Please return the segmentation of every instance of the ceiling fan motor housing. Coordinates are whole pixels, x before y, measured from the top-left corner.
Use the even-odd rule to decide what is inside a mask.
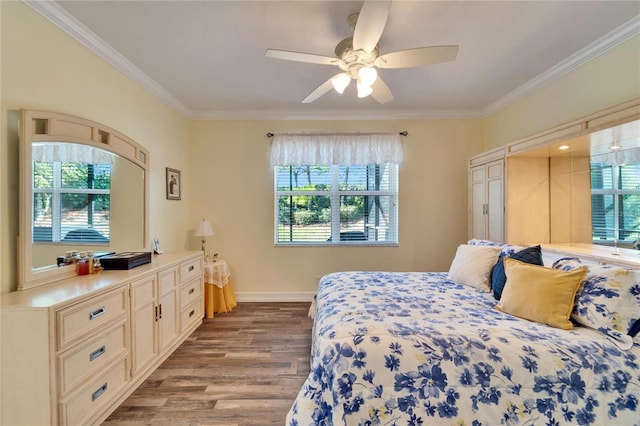
[[[348,37],[338,43],[335,49],[335,54],[338,59],[337,64],[339,68],[348,73],[350,77],[357,80],[358,78],[358,71],[363,67],[370,67],[374,66],[375,61],[378,56],[379,50],[377,45],[369,54],[362,49],[354,50],[353,45],[353,37]]]

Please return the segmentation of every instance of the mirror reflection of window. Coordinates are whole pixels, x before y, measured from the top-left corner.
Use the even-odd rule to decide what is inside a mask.
[[[635,121],[596,133],[592,137],[592,145],[596,142],[597,146],[592,146],[592,152],[590,166],[591,182],[592,234],[593,244],[608,245],[629,248],[640,248],[640,121]]]
[[[607,244],[631,247],[640,237],[640,163],[615,165],[603,163],[591,163],[591,169],[593,241],[597,244]]]
[[[75,145],[73,150],[60,148],[41,152],[34,148],[33,176],[33,242],[46,242],[102,244],[107,245],[110,240],[110,203],[111,173],[110,154],[100,150],[88,149],[80,145]],[[83,158],[92,162],[84,162]]]

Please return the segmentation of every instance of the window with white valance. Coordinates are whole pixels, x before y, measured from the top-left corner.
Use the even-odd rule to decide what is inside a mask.
[[[271,163],[274,167],[275,183],[275,245],[395,245],[398,241],[398,165],[403,162],[403,152],[399,134],[290,134],[274,135],[271,147]]]

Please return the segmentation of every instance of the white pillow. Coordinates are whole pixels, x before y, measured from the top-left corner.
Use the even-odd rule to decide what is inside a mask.
[[[466,285],[487,291],[491,291],[490,284],[490,278],[492,270],[497,261],[502,248],[498,246],[460,245],[457,249],[455,257],[452,262],[448,275],[449,279],[458,283]]]

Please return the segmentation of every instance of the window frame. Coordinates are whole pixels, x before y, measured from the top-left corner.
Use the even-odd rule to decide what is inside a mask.
[[[330,165],[312,165],[308,167],[329,167],[331,175],[331,190],[278,190],[278,169],[282,167],[301,167],[294,165],[276,166],[272,168],[274,175],[274,243],[275,247],[287,247],[312,246],[331,247],[340,246],[393,247],[399,245],[399,165],[394,163],[388,163],[380,164],[372,163],[367,165],[384,166],[390,168],[389,179],[389,189],[381,190],[340,190],[340,167],[348,166],[338,164]],[[322,196],[330,198],[331,212],[331,237],[325,241],[285,241],[279,240],[280,213],[279,200],[283,196]],[[341,198],[346,196],[367,196],[390,197],[393,208],[389,208],[389,224],[395,238],[389,241],[377,241],[341,239],[340,202]]]

